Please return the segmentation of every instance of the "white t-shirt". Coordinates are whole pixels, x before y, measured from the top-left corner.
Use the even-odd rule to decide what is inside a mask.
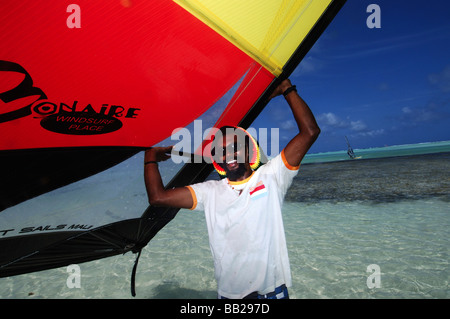
[[[299,167],[292,167],[285,161],[284,150],[280,154],[261,167],[244,181],[236,183],[223,179],[219,181],[208,181],[189,186],[195,204],[192,209],[205,211],[210,244],[215,266],[215,275],[218,286],[218,293],[222,296],[235,299],[242,298],[255,291],[265,295],[284,283],[289,288],[292,284],[291,275],[281,210],[284,197],[297,172]],[[235,188],[243,188],[241,192]]]

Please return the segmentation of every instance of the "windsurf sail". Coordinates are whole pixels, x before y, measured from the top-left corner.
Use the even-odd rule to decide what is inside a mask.
[[[0,64],[0,156],[1,163],[0,234],[0,278],[108,257],[130,251],[137,253],[178,213],[177,209],[150,207],[140,216],[110,223],[92,222],[98,216],[78,210],[70,215],[73,221],[58,220],[58,213],[48,215],[39,225],[26,221],[45,209],[31,204],[30,199],[45,196],[51,191],[98,173],[171,136],[172,132],[191,123],[227,94],[234,93],[228,104],[215,118],[215,126],[238,125],[247,128],[264,108],[270,95],[282,80],[290,75],[344,4],[346,0],[279,0],[257,1],[223,0],[95,1],[79,0],[75,6],[57,2],[7,0],[0,5],[2,12]],[[210,163],[186,163],[165,187],[176,187],[202,181],[213,171]],[[22,221],[18,224],[10,223],[11,215]]]
[[[353,149],[350,144],[346,135],[345,137],[347,144],[348,150],[347,148],[347,153],[351,159],[353,159],[357,156],[354,153]]]
[[[346,135],[345,137],[347,144],[348,150],[347,148],[347,153],[351,160],[352,159],[360,159],[363,157],[361,156],[356,156],[352,147],[350,144],[349,140],[348,139]]]

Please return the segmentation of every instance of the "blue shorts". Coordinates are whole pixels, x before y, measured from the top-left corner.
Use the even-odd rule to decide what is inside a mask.
[[[264,295],[261,295],[256,292],[251,293],[243,298],[244,299],[289,299],[289,296],[287,287],[283,284],[275,289],[274,291]],[[229,299],[227,298],[219,295],[219,299]]]

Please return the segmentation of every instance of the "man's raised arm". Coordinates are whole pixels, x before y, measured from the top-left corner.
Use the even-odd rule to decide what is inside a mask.
[[[175,188],[167,190],[164,187],[158,166],[158,162],[164,161],[170,158],[170,153],[173,147],[172,145],[168,147],[159,147],[151,148],[145,151],[144,168],[144,176],[146,189],[149,203],[154,206],[162,206],[180,208],[192,208],[193,204],[193,198],[188,188],[186,187]]]
[[[295,88],[291,83],[289,79],[285,79],[278,87],[272,95],[272,97],[283,94],[292,111],[299,130],[299,132],[287,145],[284,150],[284,154],[287,161],[291,166],[298,166],[305,155],[320,134],[320,129],[316,122],[313,114],[307,104],[298,94]]]

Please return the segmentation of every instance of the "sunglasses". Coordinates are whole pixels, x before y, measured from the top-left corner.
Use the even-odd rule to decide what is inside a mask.
[[[227,154],[228,153],[235,153],[239,151],[243,148],[244,145],[243,144],[238,142],[235,142],[230,144],[225,147],[218,147],[218,150],[222,156]],[[214,156],[215,156],[215,148],[212,148],[211,151],[211,155]]]

